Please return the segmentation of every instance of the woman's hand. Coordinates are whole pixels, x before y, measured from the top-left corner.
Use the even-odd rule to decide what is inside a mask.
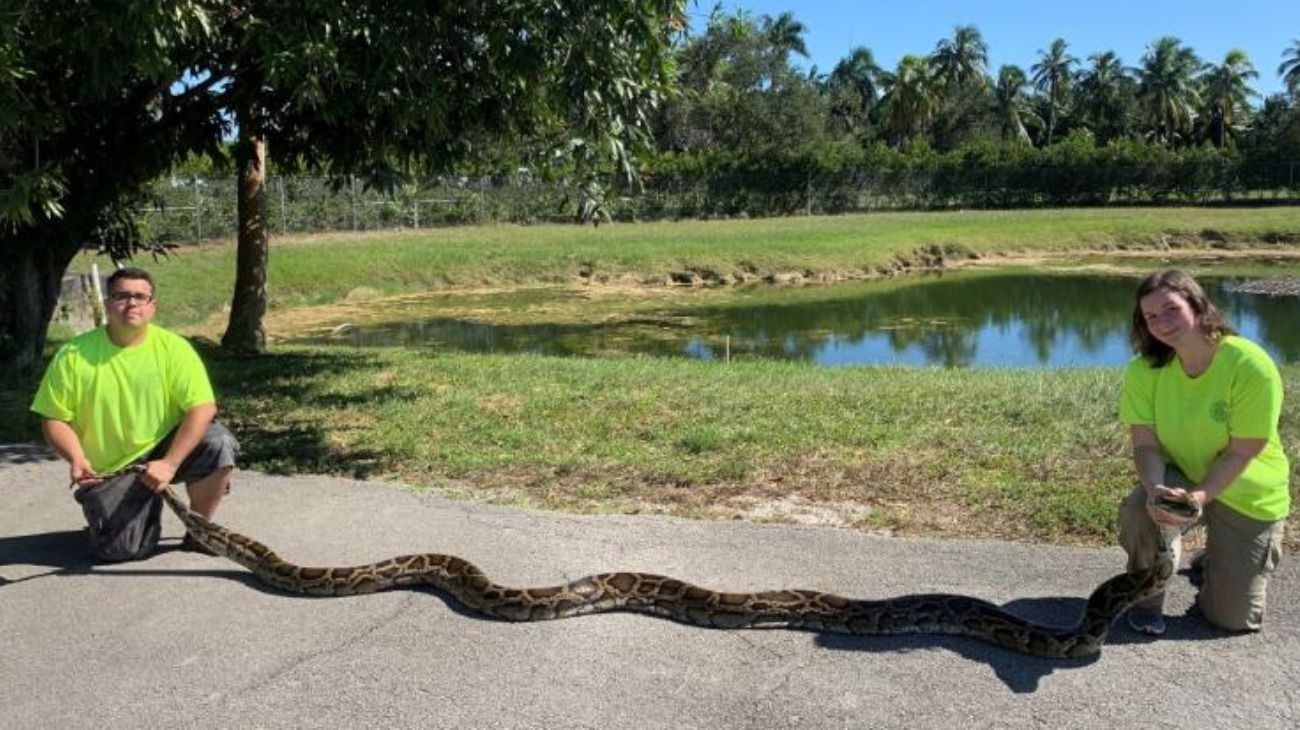
[[[1206,494],[1201,490],[1189,491],[1183,488],[1172,488],[1158,483],[1147,490],[1147,511],[1152,520],[1158,525],[1172,527],[1186,527],[1197,521],[1200,513],[1207,501]],[[1188,511],[1196,514],[1183,514],[1161,506],[1162,502],[1180,503],[1190,506]]]

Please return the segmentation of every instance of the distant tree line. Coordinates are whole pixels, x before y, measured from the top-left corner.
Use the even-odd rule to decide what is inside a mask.
[[[800,71],[790,64],[792,56],[807,56],[803,25],[790,14],[755,19],[744,11],[728,14],[715,10],[702,34],[684,37],[676,53],[681,94],[661,108],[656,145],[664,153],[714,148],[761,151],[802,149],[846,138],[865,146],[881,143],[903,150],[922,144],[944,152],[978,140],[1046,147],[1072,133],[1085,133],[1100,147],[1119,140],[1140,140],[1173,149],[1204,145],[1293,154],[1300,152],[1296,103],[1300,90],[1300,38],[1282,51],[1277,71],[1288,91],[1253,104],[1259,96],[1250,83],[1260,75],[1244,51],[1232,49],[1218,62],[1204,60],[1174,36],[1157,38],[1133,67],[1111,51],[1097,52],[1082,60],[1071,54],[1067,40],[1055,38],[1028,69],[1005,64],[992,76],[987,66],[988,47],[974,26],[957,26],[951,38],[940,39],[930,55],[905,55],[891,71],[878,66],[870,49],[857,46],[828,73]]]
[[[1176,37],[1158,37],[1132,67],[1110,50],[1079,59],[1064,39],[1054,39],[1027,68],[1004,64],[994,76],[987,67],[988,47],[974,26],[958,26],[927,55],[905,55],[891,71],[878,66],[869,48],[855,47],[828,72],[799,70],[792,61],[807,54],[804,25],[788,12],[774,17],[714,10],[702,32],[679,34],[673,48],[677,92],[667,95],[648,120],[652,133],[637,153],[639,176],[631,179],[607,167],[608,186],[593,185],[590,173],[554,163],[550,147],[531,137],[481,150],[458,167],[459,183],[428,179],[363,204],[375,225],[611,218],[624,220],[725,215],[769,215],[909,208],[1188,203],[1300,198],[1300,39],[1281,51],[1277,70],[1287,91],[1263,99],[1251,86],[1260,74],[1244,52],[1232,49],[1219,62],[1206,62]],[[358,228],[354,190],[345,188],[341,197],[313,197]],[[311,230],[329,226],[322,216],[300,216],[297,226]],[[212,172],[191,166],[182,171],[191,178]]]
[[[1244,51],[1231,50],[1218,62],[1206,62],[1174,36],[1155,39],[1133,67],[1110,50],[1076,58],[1065,39],[1054,39],[1027,69],[1008,64],[990,74],[987,45],[974,26],[959,26],[927,55],[905,55],[891,71],[878,65],[869,47],[854,48],[828,73],[798,71],[792,57],[806,56],[805,27],[788,12],[775,18],[715,10],[702,32],[682,38],[676,49],[679,93],[661,106],[655,121],[654,151],[642,161],[650,179],[695,177],[712,181],[721,190],[788,190],[791,201],[801,200],[800,181],[821,181],[832,197],[873,181],[892,180],[916,205],[996,205],[1102,203],[1112,200],[1198,199],[1217,189],[1227,198],[1246,190],[1298,190],[1294,162],[1300,161],[1300,39],[1282,51],[1277,69],[1287,91],[1262,100],[1250,84],[1260,75]]]

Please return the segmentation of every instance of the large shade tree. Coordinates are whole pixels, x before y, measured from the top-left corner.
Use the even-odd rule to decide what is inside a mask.
[[[577,139],[566,147],[593,162],[598,155],[626,158],[627,144],[641,139],[648,109],[671,82],[670,38],[682,24],[683,0],[554,0],[550,2],[427,3],[415,0],[247,0],[228,2],[207,0],[29,3],[7,12],[0,26],[0,247],[7,264],[0,272],[0,367],[27,366],[38,360],[63,273],[77,252],[94,243],[121,259],[139,248],[132,213],[146,184],[194,152],[219,157],[232,133],[240,188],[239,273],[227,344],[238,350],[261,348],[261,309],[265,306],[266,248],[264,173],[267,148],[284,164],[382,185],[396,181],[415,164],[427,172],[449,168],[499,139]]]

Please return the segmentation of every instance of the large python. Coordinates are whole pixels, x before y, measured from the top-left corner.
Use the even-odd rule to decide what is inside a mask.
[[[942,634],[969,636],[1036,657],[1074,658],[1098,655],[1114,620],[1137,601],[1161,591],[1175,570],[1170,533],[1165,534],[1156,566],[1149,569],[1120,574],[1102,583],[1090,594],[1081,619],[1072,627],[1054,627],[1028,621],[982,599],[952,594],[916,594],[881,600],[857,600],[812,590],[782,590],[751,593],[721,593],[664,576],[635,572],[599,573],[562,585],[540,588],[511,588],[494,583],[478,567],[456,556],[429,553],[402,556],[355,567],[299,567],[284,560],[266,546],[194,513],[167,488],[161,494],[194,539],[211,551],[246,567],[267,585],[289,592],[319,596],[339,596],[370,593],[393,588],[426,585],[444,591],[468,608],[492,618],[509,621],[537,621],[613,611],[650,614],[693,625],[720,629],[778,627],[859,635]],[[1194,517],[1195,506],[1175,502],[1162,505],[1167,510]]]

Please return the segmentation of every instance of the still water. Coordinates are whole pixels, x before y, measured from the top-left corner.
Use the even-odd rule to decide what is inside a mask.
[[[905,284],[894,281],[787,290],[764,287],[738,293],[723,304],[666,310],[660,314],[601,324],[495,325],[433,315],[406,322],[359,326],[303,340],[339,344],[425,346],[442,350],[587,356],[623,354],[719,359],[775,358],[808,361],[830,366],[873,364],[926,365],[952,367],[1034,367],[1117,366],[1129,359],[1128,332],[1136,277],[1080,273],[970,271],[920,277]],[[1243,279],[1204,276],[1199,279],[1239,333],[1263,345],[1278,362],[1300,362],[1300,298],[1241,294],[1228,290]]]

